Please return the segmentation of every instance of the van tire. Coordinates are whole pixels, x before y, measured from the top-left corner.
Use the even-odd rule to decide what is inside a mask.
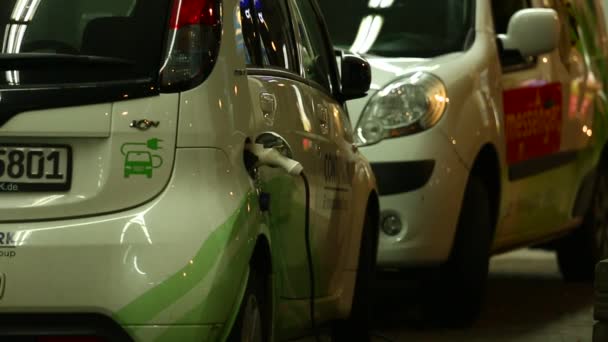
[[[372,315],[372,308],[374,288],[376,279],[376,271],[378,240],[378,228],[369,212],[366,215],[362,234],[355,287],[350,316],[346,320],[335,322],[333,332],[333,342],[352,341],[356,341],[365,342],[371,339],[369,332]]]
[[[257,271],[252,267],[250,270],[247,286],[239,311],[237,318],[228,337],[227,342],[240,342],[244,341],[261,342],[270,341],[271,321],[271,299],[268,294],[266,283],[263,278],[264,274]],[[250,330],[252,321],[255,324],[255,333],[251,339]]]
[[[428,288],[432,291],[428,294],[425,316],[431,318],[434,324],[451,327],[468,327],[480,316],[489,270],[489,261],[493,227],[491,216],[490,197],[485,183],[475,175],[471,174],[465,193],[454,242],[450,256],[447,262],[440,266],[439,275],[433,279],[434,283]]]
[[[583,224],[577,229],[564,238],[558,241],[557,246],[558,265],[565,281],[572,282],[593,282],[595,274],[595,267],[598,262],[604,259],[608,258],[608,160],[604,158],[598,167],[598,172],[590,205],[584,218]]]

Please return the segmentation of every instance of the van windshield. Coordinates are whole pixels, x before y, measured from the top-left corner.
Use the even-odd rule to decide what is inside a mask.
[[[474,0],[352,0],[348,1],[320,0],[320,6],[326,19],[332,40],[337,47],[359,53],[390,57],[433,57],[452,52],[462,51],[474,36]]]
[[[157,76],[161,59],[170,0],[1,0],[0,5],[0,27],[4,31],[0,37],[3,39],[0,55],[0,85],[7,86],[77,83],[92,83],[141,79],[153,79]]]

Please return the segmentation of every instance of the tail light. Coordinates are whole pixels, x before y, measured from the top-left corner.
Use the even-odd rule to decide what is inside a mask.
[[[166,56],[161,69],[161,85],[164,91],[180,91],[189,89],[201,83],[207,78],[216,62],[219,50],[221,35],[221,0],[174,0],[170,19]]]

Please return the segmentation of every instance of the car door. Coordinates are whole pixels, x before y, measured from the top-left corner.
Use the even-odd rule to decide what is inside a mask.
[[[320,294],[328,296],[337,294],[341,289],[341,271],[347,268],[346,262],[347,244],[351,236],[349,232],[352,225],[352,213],[348,212],[351,207],[353,192],[354,156],[350,123],[343,106],[331,95],[339,88],[338,73],[334,50],[325,30],[325,26],[314,1],[308,0],[288,0],[292,11],[299,54],[301,75],[308,81],[302,88],[313,103],[313,111],[320,134],[320,160],[323,172],[319,178],[320,186],[317,199],[314,219],[316,230],[317,255],[322,262],[319,268],[318,290]]]
[[[324,228],[319,226],[319,210],[323,185],[322,153],[328,138],[324,126],[317,120],[314,103],[306,80],[300,76],[299,61],[287,2],[283,0],[248,1],[241,1],[241,20],[243,25],[244,43],[247,49],[249,87],[255,118],[254,135],[258,143],[265,143],[269,146],[274,142],[286,146],[292,158],[301,163],[310,185],[310,227],[311,247],[317,287],[316,296],[327,295],[317,280],[324,277],[325,260],[320,258],[319,250]],[[262,167],[257,170],[257,182],[260,190],[269,203],[267,208],[272,239],[273,261],[280,279],[280,296],[284,299],[304,299],[310,297],[309,272],[306,253],[305,236],[306,193],[302,178],[287,175],[283,170]]]
[[[563,227],[570,219],[573,198],[577,188],[577,171],[574,166],[581,146],[577,140],[582,129],[581,94],[576,87],[585,84],[587,72],[583,58],[571,44],[568,18],[560,17],[562,25],[562,36],[559,49],[551,53],[525,59],[515,51],[500,51],[503,72],[501,81],[503,90],[503,119],[505,130],[508,171],[508,184],[509,210],[501,235],[515,237],[519,239],[531,239],[545,235],[550,230]],[[506,34],[508,23],[513,14],[522,9],[545,6],[541,1],[520,0],[507,2],[494,0],[492,3],[496,34]]]

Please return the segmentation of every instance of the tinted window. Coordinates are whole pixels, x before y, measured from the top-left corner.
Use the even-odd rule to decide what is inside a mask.
[[[263,64],[268,66],[297,71],[294,42],[293,34],[286,4],[284,0],[253,0],[255,12],[255,18],[261,42],[260,46],[262,54]]]
[[[464,50],[473,34],[474,16],[474,1],[468,0],[353,0],[346,1],[327,0],[319,0],[320,4],[328,25],[332,40],[338,47],[360,53],[391,57],[431,57],[451,52]]]
[[[126,79],[156,77],[160,68],[162,47],[166,37],[167,17],[170,5],[169,0],[107,0],[101,1],[79,0],[3,0],[0,4],[0,27],[4,28],[2,50],[0,57],[0,68],[13,70],[5,81],[10,84],[61,83],[109,81]],[[73,58],[84,55],[103,58],[90,59]],[[34,64],[37,70],[32,71]]]
[[[310,0],[293,0],[295,26],[297,27],[299,48],[302,65],[302,72],[304,77],[317,83],[327,89],[331,90],[330,86],[331,82],[330,71],[330,61],[333,51],[328,49],[328,44],[322,32],[320,19],[311,4]]]

